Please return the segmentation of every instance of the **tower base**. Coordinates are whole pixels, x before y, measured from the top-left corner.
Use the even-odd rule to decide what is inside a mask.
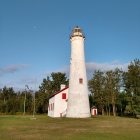
[[[75,115],[77,114],[73,115],[72,114],[70,115],[66,115],[67,118],[88,118],[92,116],[88,113],[89,114],[79,114]]]

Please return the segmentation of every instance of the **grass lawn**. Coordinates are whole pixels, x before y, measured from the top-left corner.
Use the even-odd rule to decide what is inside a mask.
[[[95,118],[81,119],[55,118],[57,119],[47,117],[46,115],[38,115],[36,120],[30,120],[31,116],[0,116],[0,140],[140,140],[140,119],[129,118],[113,117],[102,117],[100,116]]]

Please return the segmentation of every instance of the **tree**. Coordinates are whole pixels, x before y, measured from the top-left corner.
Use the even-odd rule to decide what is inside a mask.
[[[124,92],[120,92],[117,99],[117,112],[119,116],[120,116],[124,115],[125,109],[127,105],[127,96],[125,92],[123,91]]]
[[[45,112],[43,113],[47,113],[49,98],[51,95],[60,90],[60,85],[63,84],[68,85],[68,81],[65,73],[61,73],[59,72],[55,73],[53,72],[50,77],[48,76],[46,80],[44,77],[43,81],[39,87],[39,91],[36,94],[36,104],[37,112],[41,113]]]
[[[125,89],[127,96],[128,105],[126,107],[126,112],[131,114],[133,115],[139,113],[140,113],[140,60],[138,59],[134,59],[136,60],[132,61],[128,67],[128,72],[125,72],[124,75],[123,80],[124,78]]]
[[[99,71],[95,71],[95,72],[92,79],[88,81],[90,82],[88,83],[89,89],[93,95],[93,98],[96,106],[100,109],[101,109],[102,115],[104,115],[105,100],[105,94],[104,90],[105,92],[104,88],[105,88],[104,86],[105,78],[103,74],[103,72]]]
[[[53,93],[54,93],[60,90],[60,85],[63,84],[68,85],[68,81],[65,73],[57,72],[59,73],[51,73],[52,83],[51,82],[52,86],[52,89],[51,89]]]
[[[89,96],[89,100],[90,108],[92,108],[94,104],[93,95],[94,94],[90,94]]]
[[[140,60],[138,59],[134,59],[136,60],[132,61],[128,67],[128,72],[125,72],[124,75],[125,89],[127,93],[127,94],[131,95],[132,94],[138,96],[140,96]]]
[[[105,76],[106,82],[105,88],[107,93],[109,97],[109,101],[111,102],[113,111],[113,115],[116,116],[116,106],[117,98],[119,94],[121,85],[122,72],[118,69],[115,69],[115,71],[107,71],[106,74],[106,78]]]
[[[11,113],[12,114],[16,112],[17,108],[17,100],[15,100],[16,98],[16,94],[13,89],[14,88],[9,87],[11,88],[7,88],[6,85],[1,91],[1,97],[0,95],[1,101],[0,105],[1,107],[1,112],[6,113]]]

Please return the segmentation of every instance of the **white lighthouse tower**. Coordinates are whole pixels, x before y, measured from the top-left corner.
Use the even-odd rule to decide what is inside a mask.
[[[71,46],[71,51],[70,70],[70,74],[69,89],[69,93],[67,110],[66,117],[73,118],[85,118],[90,117],[89,99],[88,96],[87,80],[85,63],[84,48],[84,43],[85,37],[81,30],[78,26],[74,28],[70,36]]]

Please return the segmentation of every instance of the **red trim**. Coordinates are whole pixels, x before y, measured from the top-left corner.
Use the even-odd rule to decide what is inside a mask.
[[[68,86],[63,89],[50,96],[49,98],[51,98],[56,95],[69,88]]]
[[[96,110],[94,110],[94,115],[96,115]]]
[[[62,99],[66,99],[66,93],[62,93]]]

